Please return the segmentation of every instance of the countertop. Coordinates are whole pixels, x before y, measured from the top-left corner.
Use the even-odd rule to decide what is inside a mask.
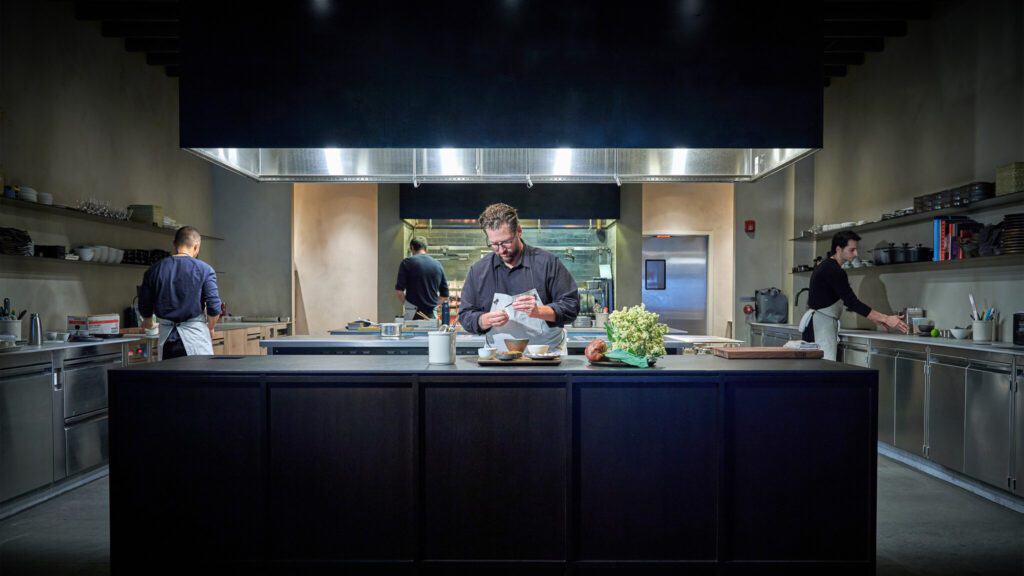
[[[105,339],[97,342],[44,342],[43,346],[24,346],[16,350],[0,352],[0,357],[21,354],[30,353],[49,352],[66,349],[117,344],[122,344],[139,341],[146,337],[141,336],[129,336],[118,338]]]
[[[279,325],[290,324],[290,322],[282,322],[224,322],[216,324],[214,331],[224,331],[238,329],[243,329],[255,327],[259,328]]]
[[[943,338],[894,334],[871,330],[840,329],[840,336],[854,337],[936,347],[942,347],[980,352],[1016,355],[1024,355],[1024,346],[1016,346],[1011,343],[1003,342],[994,342],[987,344],[976,343],[969,339],[962,340]],[[751,325],[762,327],[797,331],[799,326],[791,324],[777,324],[757,322],[752,322]]]
[[[292,373],[310,374],[323,373],[389,373],[412,374],[455,373],[483,373],[552,374],[577,373],[598,374],[602,372],[627,372],[634,375],[652,374],[707,372],[860,372],[873,370],[825,360],[729,360],[705,354],[667,356],[660,358],[654,368],[648,369],[589,366],[586,360],[580,357],[564,357],[559,366],[479,366],[473,356],[459,356],[454,365],[429,365],[426,356],[201,356],[176,358],[156,363],[131,366],[115,370],[145,373],[176,372],[193,372],[281,374]]]
[[[368,348],[428,348],[428,337],[422,334],[401,336],[401,338],[382,338],[377,334],[372,332],[323,336],[296,335],[267,339],[260,342],[261,347],[267,348],[278,347],[305,347]],[[669,334],[664,337],[666,348],[673,349],[687,348],[701,344],[718,344],[741,343],[742,341],[709,336],[678,334]],[[458,333],[456,337],[456,347],[477,348],[484,346],[485,340],[484,336]],[[602,335],[596,333],[588,335],[577,333],[568,333],[568,348],[584,348],[592,339]]]

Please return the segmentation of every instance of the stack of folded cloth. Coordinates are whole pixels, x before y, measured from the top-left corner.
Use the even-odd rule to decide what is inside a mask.
[[[0,254],[26,256],[32,256],[34,251],[34,246],[30,237],[26,231],[13,228],[0,228]]]
[[[788,349],[805,350],[815,350],[820,349],[820,345],[814,342],[808,342],[801,340],[792,340],[785,343],[783,347]]]

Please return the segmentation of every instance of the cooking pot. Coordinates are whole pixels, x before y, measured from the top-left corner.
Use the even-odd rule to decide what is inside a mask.
[[[905,243],[901,246],[893,248],[892,257],[892,264],[900,264],[910,262],[909,256],[910,251],[910,247],[908,243]]]
[[[924,262],[932,260],[932,249],[919,244],[915,245],[917,246],[909,247],[908,252],[908,262]]]
[[[873,260],[875,265],[887,265],[893,263],[893,253],[895,249],[894,244],[891,243],[887,244],[881,244],[873,249]]]

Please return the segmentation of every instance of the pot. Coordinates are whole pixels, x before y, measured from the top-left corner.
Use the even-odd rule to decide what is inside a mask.
[[[893,253],[895,250],[895,245],[891,243],[887,244],[881,244],[873,250],[873,260],[875,265],[887,265],[893,263]]]
[[[932,260],[932,249],[919,244],[908,249],[908,262],[924,262]]]
[[[892,259],[892,264],[900,264],[910,262],[909,255],[910,257],[910,247],[908,243],[905,243],[901,246],[893,248]]]

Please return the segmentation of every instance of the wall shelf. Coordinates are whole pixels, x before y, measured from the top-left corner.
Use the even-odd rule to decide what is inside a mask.
[[[141,269],[148,269],[151,265],[120,263],[109,263],[92,261],[72,260],[34,256],[25,256],[4,254],[0,254],[0,261],[6,262],[30,264],[54,264],[61,265],[68,264],[75,265],[98,266]],[[218,277],[225,274],[221,271],[215,271]]]
[[[851,268],[845,268],[848,275],[861,275],[874,273],[881,274],[926,271],[938,271],[964,269],[983,267],[1016,266],[1024,265],[1024,254],[1007,254],[1005,255],[969,258],[961,260],[950,260],[936,262],[932,261]],[[794,275],[810,275],[814,271],[804,271],[802,272],[790,272]]]
[[[828,240],[836,233],[840,231],[853,231],[859,233],[896,227],[917,222],[926,221],[939,217],[972,213],[1002,207],[1018,205],[1024,206],[1024,192],[1017,192],[993,197],[964,206],[915,213],[904,216],[871,222],[860,225],[841,228],[818,234],[807,234],[789,240],[794,242]]]
[[[173,236],[176,232],[176,228],[151,225],[138,222],[124,221],[86,213],[69,207],[58,205],[45,205],[23,200],[0,197],[0,204],[4,209],[11,208],[48,214],[60,217],[71,218],[101,223],[108,225]],[[223,241],[223,238],[210,235],[202,235],[203,239]]]

